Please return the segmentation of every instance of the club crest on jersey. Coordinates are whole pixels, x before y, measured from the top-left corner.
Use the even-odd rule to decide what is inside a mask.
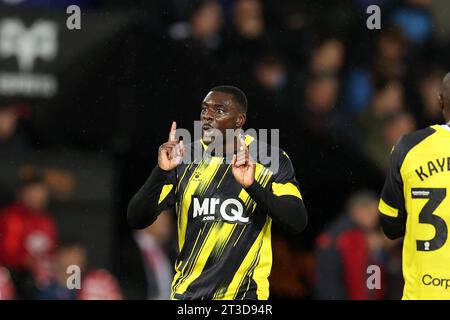
[[[240,199],[236,198],[205,197],[196,196],[192,196],[192,218],[196,220],[205,221],[203,222],[220,220],[231,223],[244,224],[249,223],[249,217],[247,217],[244,203]]]

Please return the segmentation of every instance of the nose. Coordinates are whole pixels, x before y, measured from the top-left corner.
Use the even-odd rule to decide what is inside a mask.
[[[212,122],[214,119],[212,112],[207,109],[202,115],[202,120],[205,122]]]

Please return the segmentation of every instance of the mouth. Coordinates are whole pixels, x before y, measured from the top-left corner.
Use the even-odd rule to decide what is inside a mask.
[[[204,142],[208,144],[214,141],[217,134],[217,129],[216,129],[210,124],[205,123],[205,124],[202,125],[202,138]]]
[[[214,129],[212,125],[208,124],[204,124],[202,125],[202,129],[205,133],[205,131],[212,131],[210,130]]]

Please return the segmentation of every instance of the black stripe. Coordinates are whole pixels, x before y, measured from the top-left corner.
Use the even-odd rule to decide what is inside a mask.
[[[217,187],[222,178],[226,171],[226,175],[229,176],[230,173],[231,175],[231,170],[227,172],[228,166],[228,165],[224,163],[220,163],[219,167],[211,181],[209,186],[208,187],[205,191],[204,195],[207,197],[212,195],[217,191]],[[223,184],[226,179],[227,181],[227,177],[224,177],[222,182]]]
[[[250,279],[248,275],[246,275],[244,280],[241,286],[238,288],[238,292],[235,298],[237,300],[242,300],[246,292],[247,287],[249,287],[249,283]]]
[[[242,299],[245,300],[256,300],[258,299],[257,294],[257,285],[252,276],[250,279],[250,284],[247,291]],[[253,277],[253,272],[252,275]]]
[[[198,165],[191,165],[188,169],[183,178],[179,183],[179,185],[178,194],[182,195],[183,194],[179,192],[179,190],[183,190],[184,191],[187,185],[191,179],[193,174],[196,169]],[[184,170],[182,171],[181,172],[182,175]],[[181,179],[181,176],[180,177]]]

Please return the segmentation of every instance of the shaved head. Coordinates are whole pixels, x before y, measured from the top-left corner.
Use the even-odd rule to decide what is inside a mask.
[[[444,78],[442,82],[440,93],[440,100],[445,120],[448,122],[450,121],[450,71]]]

